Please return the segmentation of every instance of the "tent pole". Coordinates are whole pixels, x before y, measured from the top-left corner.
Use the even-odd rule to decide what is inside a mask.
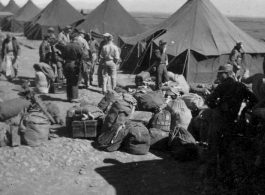
[[[190,66],[189,68],[190,64],[190,58],[191,52],[189,48],[188,52],[187,56],[188,55],[187,69],[186,72],[186,80],[188,84],[189,82],[189,70]]]

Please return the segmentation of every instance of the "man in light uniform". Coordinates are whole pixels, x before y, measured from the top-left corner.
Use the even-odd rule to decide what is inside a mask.
[[[67,43],[71,42],[70,41],[70,33],[72,28],[70,27],[72,26],[67,25],[64,29],[64,30],[59,33],[58,37],[58,41],[63,41]]]

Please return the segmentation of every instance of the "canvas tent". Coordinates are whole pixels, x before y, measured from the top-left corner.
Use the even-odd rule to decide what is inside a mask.
[[[0,1],[0,11],[3,11],[1,10],[5,7],[4,6]]]
[[[49,3],[44,10],[43,10],[29,21],[26,25],[24,31],[26,37],[30,39],[34,39],[41,40],[43,35],[46,33],[48,28],[50,27],[54,27],[55,29],[55,34],[58,34],[61,28],[63,28],[67,25],[71,24],[75,22],[83,19],[83,16],[69,3],[65,0],[51,0],[53,1]]]
[[[20,8],[16,3],[14,0],[10,0],[8,4],[0,11],[5,12],[10,12],[14,14],[16,14]]]
[[[118,35],[127,36],[125,37],[134,36],[141,33],[145,31],[145,28],[125,10],[120,3],[116,0],[104,0],[101,4],[88,14],[84,22],[77,26],[76,28],[80,28],[84,29],[88,32],[95,29],[98,29],[101,34],[107,32],[113,35],[114,37],[114,42],[118,43],[117,42]]]
[[[24,32],[24,26],[25,22],[27,22],[35,16],[41,11],[32,1],[33,0],[28,0],[28,1],[14,16],[6,18],[3,26],[3,30],[7,31],[16,32]]]
[[[176,73],[183,73],[189,83],[210,83],[215,79],[216,71],[220,65],[228,62],[229,55],[234,46],[237,41],[243,41],[245,53],[243,57],[243,67],[249,69],[252,74],[259,72],[263,72],[263,55],[265,52],[265,45],[259,42],[238,28],[227,18],[220,12],[216,8],[209,0],[188,0],[183,6],[170,17],[154,28],[138,36],[128,39],[120,37],[120,41],[123,46],[122,49],[128,53],[123,56],[126,61],[122,68],[136,70],[147,69],[150,64],[150,58],[152,54],[152,50],[156,47],[161,39],[167,41],[168,45],[167,51],[171,62],[168,69]],[[138,54],[138,62],[134,61]]]
[[[0,24],[1,28],[2,28],[4,20],[5,20],[5,18],[12,16],[14,15],[10,12],[2,12],[1,10],[0,15]]]

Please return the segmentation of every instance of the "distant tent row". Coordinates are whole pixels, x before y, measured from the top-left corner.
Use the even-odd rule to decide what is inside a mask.
[[[248,68],[252,74],[259,72],[263,72],[263,55],[259,55],[265,53],[265,45],[251,37],[237,27],[228,19],[216,9],[212,3],[208,0],[188,0],[183,6],[170,17],[152,29],[132,38],[119,37],[119,44],[122,45],[122,57],[124,61],[121,68],[136,73],[142,70],[147,70],[152,63],[152,50],[157,47],[160,40],[162,39],[168,43],[167,53],[169,54],[170,62],[168,69],[176,73],[185,75],[188,83],[211,83],[216,77],[216,71],[220,65],[228,62],[229,55],[234,46],[237,41],[243,41],[244,49],[245,53],[243,59],[243,64],[244,68]]]
[[[24,26],[26,22],[27,22],[39,13],[40,13],[41,10],[31,1],[33,0],[28,0],[28,2],[14,15],[5,19],[3,25],[2,30],[6,31],[17,32],[24,32]]]
[[[14,0],[10,0],[8,4],[4,7],[1,2],[1,6],[0,7],[2,7],[0,14],[0,26],[2,27],[4,23],[5,18],[9,17],[15,14],[20,8],[15,2]]]

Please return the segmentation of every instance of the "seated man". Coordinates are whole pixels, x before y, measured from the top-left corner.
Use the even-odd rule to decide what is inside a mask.
[[[55,77],[54,76],[53,71],[49,65],[44,63],[40,63],[38,64],[34,64],[33,69],[34,67],[35,73],[35,84],[36,88],[35,91],[40,94],[47,94],[49,91],[49,89]]]

